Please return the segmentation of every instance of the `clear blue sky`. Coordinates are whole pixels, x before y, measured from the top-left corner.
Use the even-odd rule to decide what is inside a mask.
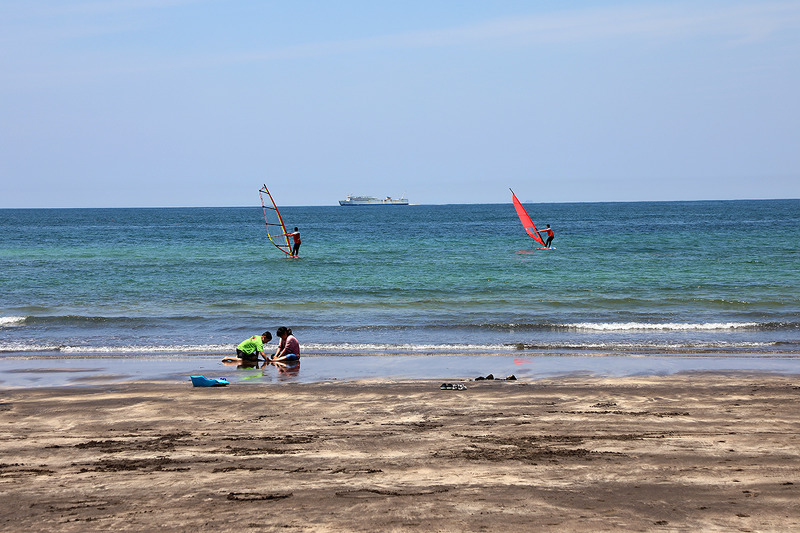
[[[509,186],[526,202],[800,198],[800,1],[631,1],[553,2],[498,0],[326,0],[3,0],[0,4],[0,207],[231,206],[258,205],[257,189],[265,182],[283,205],[332,205],[349,193],[406,197],[419,204],[510,202]]]

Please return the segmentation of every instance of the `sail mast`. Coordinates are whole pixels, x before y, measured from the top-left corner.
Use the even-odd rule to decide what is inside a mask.
[[[259,193],[267,231],[267,235],[269,239],[278,249],[291,256],[291,246],[285,225],[273,197],[265,185],[259,190]],[[282,236],[274,236],[282,241],[285,241],[285,244],[277,244],[270,232],[270,226],[279,226],[282,231]],[[267,209],[272,210],[276,213],[279,223],[270,223],[268,219],[267,213]],[[263,193],[266,193],[270,200],[272,207],[266,205],[263,199]],[[283,236],[283,240],[279,238]]]

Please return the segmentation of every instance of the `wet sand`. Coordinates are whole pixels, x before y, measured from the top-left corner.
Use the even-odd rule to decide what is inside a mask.
[[[576,376],[539,380],[463,382],[467,390],[439,390],[440,381],[371,381],[194,388],[188,383],[116,383],[102,386],[16,389],[3,391],[0,406],[0,531],[542,531],[800,531],[800,375],[690,373],[667,376],[602,378]]]
[[[272,365],[257,369],[222,363],[223,354],[211,356],[148,355],[144,354],[91,356],[87,355],[0,356],[0,389],[100,385],[106,386],[126,382],[188,382],[191,374],[226,378],[233,384],[264,386],[271,383],[298,383],[309,384],[329,381],[382,380],[400,381],[470,379],[491,373],[497,376],[515,375],[523,381],[550,379],[572,375],[591,375],[599,377],[660,376],[689,372],[754,372],[800,375],[800,355],[784,353],[778,355],[713,353],[628,355],[607,353],[581,353],[555,355],[531,354],[500,355],[474,354],[445,355],[395,354],[345,356],[339,355],[304,355],[301,364],[281,371]]]

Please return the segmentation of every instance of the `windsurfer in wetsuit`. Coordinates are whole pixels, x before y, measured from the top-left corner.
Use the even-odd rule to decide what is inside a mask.
[[[545,233],[547,234],[547,238],[545,242],[545,248],[550,248],[550,245],[554,237],[554,233],[549,224],[546,224],[546,229],[544,230],[539,230],[538,233]]]
[[[295,227],[293,232],[284,234],[293,238],[294,243],[291,252],[291,256],[298,256],[299,252],[299,248],[301,243],[300,234],[298,228],[299,227]]]

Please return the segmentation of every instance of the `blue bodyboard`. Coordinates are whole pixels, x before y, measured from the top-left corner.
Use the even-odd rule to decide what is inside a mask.
[[[224,378],[207,378],[204,376],[190,376],[194,387],[205,387],[226,386],[229,384],[228,380]]]

